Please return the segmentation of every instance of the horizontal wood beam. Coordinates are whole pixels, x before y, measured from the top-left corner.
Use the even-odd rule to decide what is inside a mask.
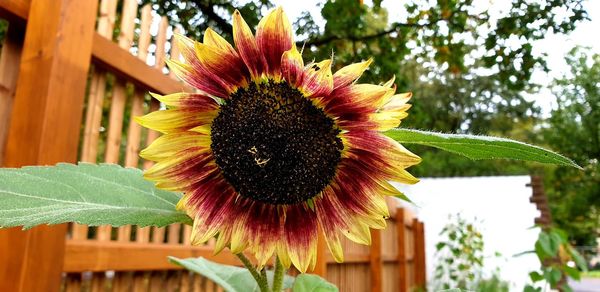
[[[161,94],[166,94],[185,91],[186,92],[193,92],[192,88],[171,78],[160,71],[148,65],[144,62],[121,48],[110,40],[105,38],[98,33],[94,33],[92,48],[92,58],[95,63],[110,72],[147,90]],[[0,17],[5,18],[12,22],[14,21],[18,25],[24,25],[28,17],[30,6],[30,0],[0,0]]]
[[[23,25],[28,16],[30,8],[30,0],[0,0],[0,18],[6,19],[10,22],[17,22],[18,25]]]
[[[161,270],[182,269],[178,266],[170,263],[166,257],[171,256],[180,258],[199,257],[203,257],[209,260],[229,265],[239,265],[238,259],[229,252],[225,251],[213,256],[213,247],[194,247],[179,245],[153,244],[126,243],[120,242],[99,242],[83,240],[79,241],[73,240],[67,240],[63,272],[103,271],[111,270],[120,271]]]
[[[149,244],[114,242],[100,242],[85,240],[67,240],[63,272],[103,271],[112,270],[118,271],[149,270],[173,270],[182,268],[168,262],[167,257],[172,256],[180,258],[203,257],[209,260],[229,265],[240,265],[239,260],[228,251],[224,251],[217,255],[213,255],[213,247],[193,247],[181,245]],[[344,264],[368,264],[370,259],[368,254],[346,254]],[[392,263],[397,261],[395,256],[382,256],[383,262]],[[335,260],[328,254],[327,264],[336,264]]]
[[[173,79],[154,68],[149,66],[141,60],[120,47],[111,41],[96,33],[93,40],[92,54],[94,62],[109,71],[124,79],[153,92],[161,94],[166,94],[185,91],[190,92],[194,91],[190,87]]]

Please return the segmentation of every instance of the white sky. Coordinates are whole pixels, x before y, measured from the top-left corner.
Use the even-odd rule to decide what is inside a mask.
[[[594,52],[600,53],[600,39],[598,31],[600,27],[600,1],[594,0],[587,0],[583,4],[589,15],[590,21],[581,22],[572,33],[566,36],[562,35],[550,34],[544,39],[534,43],[534,54],[539,55],[545,53],[548,55],[546,59],[550,72],[546,73],[541,70],[535,71],[532,80],[544,87],[540,92],[529,97],[537,102],[542,108],[546,116],[554,104],[552,95],[547,87],[554,78],[559,77],[568,72],[568,67],[564,59],[564,57],[570,49],[577,45],[592,47]],[[282,6],[288,15],[291,21],[295,21],[303,11],[309,11],[317,23],[321,25],[324,22],[320,14],[321,6],[321,0],[274,0],[273,3],[277,6]],[[476,6],[483,10],[487,9],[493,17],[510,8],[510,1],[506,0],[475,0]],[[402,20],[406,17],[406,13],[403,7],[406,2],[398,0],[383,0],[382,6],[388,9],[390,22]],[[366,0],[365,3],[371,5],[372,1]]]

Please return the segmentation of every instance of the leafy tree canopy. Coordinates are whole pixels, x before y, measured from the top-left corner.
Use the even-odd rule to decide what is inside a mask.
[[[553,216],[556,223],[571,234],[575,239],[578,245],[595,245],[600,221],[600,65],[600,54],[593,54],[588,50],[581,48],[574,48],[565,59],[571,68],[570,74],[555,81],[555,93],[557,105],[543,130],[543,137],[548,145],[552,145],[554,149],[575,160],[584,170],[573,171],[563,167],[547,170],[546,185]]]

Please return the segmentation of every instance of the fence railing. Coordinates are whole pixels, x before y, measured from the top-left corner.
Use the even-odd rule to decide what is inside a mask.
[[[9,167],[82,161],[119,163],[125,166],[147,168],[151,162],[139,160],[138,151],[159,136],[156,132],[142,129],[131,117],[159,109],[160,104],[147,96],[149,91],[163,94],[193,90],[174,79],[165,67],[165,58],[178,58],[179,54],[172,44],[172,35],[178,29],[170,27],[166,18],[155,15],[150,6],[138,7],[138,0],[0,0],[0,17],[9,20],[9,28],[0,57],[0,154],[0,164]],[[167,262],[167,255],[179,257],[204,257],[224,264],[238,264],[231,253],[212,254],[214,241],[202,246],[190,246],[190,226],[175,224],[163,228],[126,226],[117,228],[108,226],[90,227],[74,223],[55,226],[40,226],[24,232],[17,228],[0,230],[0,291],[187,291],[206,291],[221,290],[215,284],[200,276],[191,274]],[[398,207],[395,201],[389,200],[391,216],[386,230],[372,232],[373,243],[370,247],[344,241],[345,263],[336,263],[328,253],[323,240],[319,241],[317,268],[313,271],[334,283],[343,291],[407,291],[425,284],[424,225],[407,210]]]

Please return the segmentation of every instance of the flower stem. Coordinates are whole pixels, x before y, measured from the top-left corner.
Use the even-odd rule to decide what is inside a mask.
[[[268,281],[267,283],[267,278],[260,275],[256,269],[247,257],[242,253],[237,253],[239,254],[235,254],[249,271],[257,283],[261,291],[262,292],[269,292]]]
[[[280,261],[278,256],[276,256],[275,261],[275,267],[273,283],[273,292],[279,292],[282,290],[283,286],[283,282],[285,273],[285,269]]]

